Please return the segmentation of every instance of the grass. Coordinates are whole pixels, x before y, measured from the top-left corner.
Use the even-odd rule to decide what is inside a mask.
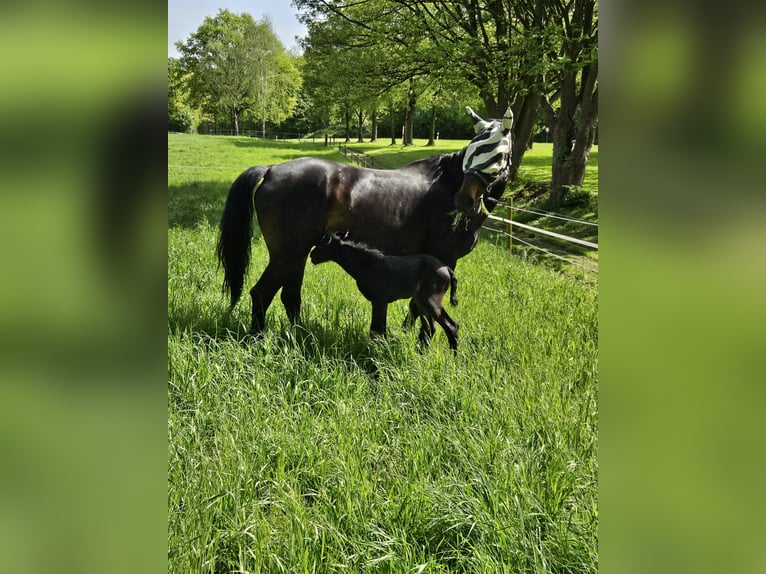
[[[307,266],[303,295],[302,325],[290,326],[278,299],[269,311],[265,334],[255,342],[248,337],[249,303],[246,298],[227,319],[215,257],[216,225],[230,181],[246,166],[274,161],[279,149],[237,146],[237,138],[169,136],[169,165],[237,165],[235,172],[169,169],[168,296],[168,572],[595,572],[597,568],[597,477],[596,292],[592,287],[517,258],[485,240],[458,265],[460,304],[449,312],[461,324],[459,355],[453,357],[441,330],[427,350],[417,351],[416,332],[399,330],[407,306],[404,300],[389,307],[389,337],[376,341],[369,336],[370,305],[357,291],[353,282],[337,265]],[[268,260],[262,242],[255,240],[249,286]],[[307,148],[285,147],[285,158]],[[197,149],[181,161],[181,149]]]

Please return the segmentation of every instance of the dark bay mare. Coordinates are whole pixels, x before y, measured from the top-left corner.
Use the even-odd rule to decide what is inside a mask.
[[[240,175],[231,186],[221,220],[217,253],[224,270],[223,290],[229,291],[232,309],[240,297],[250,258],[253,218],[255,214],[269,253],[269,263],[250,292],[252,303],[251,332],[256,333],[263,329],[267,310],[279,289],[289,319],[294,322],[300,318],[301,288],[308,254],[326,232],[347,231],[349,239],[362,242],[389,255],[431,254],[454,270],[458,259],[469,253],[476,245],[480,228],[505,188],[510,160],[510,133],[512,115],[509,108],[502,120],[483,120],[468,107],[477,134],[466,147],[456,153],[435,155],[394,170],[367,169],[316,158],[301,158],[279,164],[251,167]]]

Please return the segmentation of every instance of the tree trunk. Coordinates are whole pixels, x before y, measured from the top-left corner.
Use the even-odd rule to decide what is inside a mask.
[[[514,114],[514,120],[512,132],[511,166],[509,180],[514,180],[518,173],[518,169],[528,148],[528,143],[533,132],[539,110],[540,100],[539,95],[529,93],[524,96],[511,107]]]
[[[406,114],[405,121],[403,141],[403,145],[407,146],[409,145],[413,145],[413,130],[415,110],[416,100],[416,94],[414,88],[414,80],[411,79],[408,94],[408,106]]]
[[[435,146],[435,136],[436,114],[436,107],[434,103],[431,108],[430,128],[429,139],[427,146]]]
[[[350,112],[348,107],[346,107],[344,112],[345,128],[345,143],[350,142]]]
[[[238,118],[238,110],[234,108],[232,115],[232,131],[234,135],[239,135]]]
[[[364,116],[363,111],[361,108],[357,111],[358,127],[358,136],[357,143],[363,143],[363,126]]]
[[[552,175],[550,201],[552,207],[559,207],[569,186],[582,186],[590,151],[594,141],[598,117],[597,112],[598,91],[596,86],[597,72],[597,63],[582,69],[582,82],[578,94],[576,73],[571,73],[564,77],[561,83],[560,108],[555,111],[548,98],[542,98],[543,110],[553,135]]]
[[[370,142],[376,142],[378,138],[377,139],[378,125],[378,113],[376,108],[371,113],[371,135]]]
[[[391,133],[391,145],[396,145],[396,117],[394,105],[390,103],[389,108],[390,123]]]

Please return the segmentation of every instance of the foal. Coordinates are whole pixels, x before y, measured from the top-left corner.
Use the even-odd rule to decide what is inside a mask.
[[[400,256],[390,256],[362,244],[343,240],[335,232],[323,236],[310,255],[313,265],[330,260],[334,261],[355,279],[362,295],[372,303],[372,313],[371,332],[385,334],[388,303],[401,299],[410,298],[410,312],[421,319],[420,341],[426,346],[435,333],[434,320],[443,328],[453,352],[457,350],[457,324],[445,311],[442,304],[445,293],[451,287],[451,303],[456,305],[454,273],[452,269],[433,256],[423,254]]]

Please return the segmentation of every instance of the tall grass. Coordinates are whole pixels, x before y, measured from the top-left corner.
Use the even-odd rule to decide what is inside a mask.
[[[416,332],[399,329],[407,310],[404,300],[389,307],[389,336],[383,340],[369,338],[370,305],[337,265],[307,267],[301,325],[291,327],[277,299],[269,312],[265,334],[254,341],[247,334],[250,301],[246,297],[228,318],[214,254],[216,231],[213,215],[220,212],[228,182],[212,179],[208,194],[170,175],[168,378],[168,559],[171,572],[596,572],[597,480],[596,292],[591,288],[515,258],[486,241],[458,263],[460,305],[449,312],[461,324],[459,353],[454,358],[441,331],[426,350],[418,350]],[[256,239],[248,285],[252,285],[268,258],[263,244]],[[188,217],[192,205],[178,198],[186,192],[207,196],[210,207]]]

